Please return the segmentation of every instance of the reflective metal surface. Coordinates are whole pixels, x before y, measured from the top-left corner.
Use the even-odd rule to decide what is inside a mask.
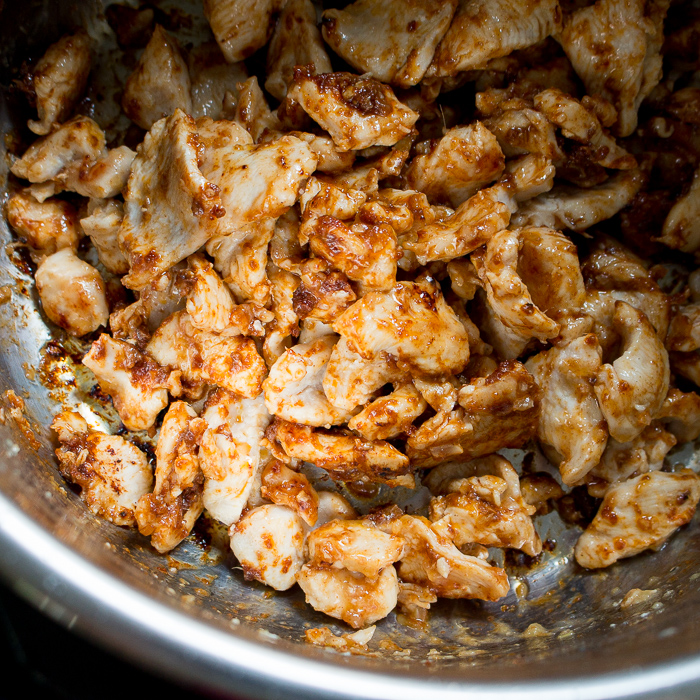
[[[304,629],[326,625],[338,633],[347,631],[305,605],[299,589],[280,594],[244,581],[218,530],[211,524],[166,557],[155,554],[145,538],[92,516],[56,471],[48,425],[56,406],[40,377],[70,366],[79,349],[62,337],[46,352],[51,337],[36,306],[36,296],[18,253],[10,246],[11,236],[4,222],[0,224],[0,288],[8,286],[12,300],[0,305],[0,394],[12,389],[26,401],[26,417],[41,447],[36,451],[7,411],[0,429],[0,572],[18,592],[53,618],[133,661],[169,677],[226,695],[248,695],[261,698],[540,698],[696,698],[700,696],[700,567],[700,528],[697,518],[658,553],[646,554],[601,572],[583,572],[569,558],[578,531],[562,530],[553,514],[538,520],[541,536],[557,542],[536,566],[519,570],[509,597],[495,605],[473,601],[443,601],[432,609],[425,631],[403,625],[393,614],[379,625],[366,656],[345,656],[304,644]],[[0,27],[13,35],[5,44],[1,71],[21,60],[25,52],[56,37],[92,5],[48,2],[2,7]],[[657,595],[647,603],[623,611],[618,604],[630,588],[657,589]],[[522,635],[533,621],[545,627],[545,636]],[[12,127],[8,112],[2,112],[3,132]],[[688,449],[671,459],[694,460]]]

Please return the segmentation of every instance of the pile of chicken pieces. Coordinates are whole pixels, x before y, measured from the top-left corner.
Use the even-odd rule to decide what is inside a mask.
[[[662,274],[601,225],[614,217],[621,235],[634,229],[654,202],[653,173],[671,169],[678,136],[693,172],[673,190],[652,242],[691,256],[700,250],[700,59],[692,40],[700,28],[697,13],[675,32],[663,31],[670,0],[602,0],[559,4],[556,0],[363,0],[324,12],[309,0],[203,0],[216,43],[186,48],[153,19],[153,10],[129,10],[132,23],[152,28],[149,40],[123,90],[122,109],[144,135],[138,148],[109,144],[102,126],[76,110],[90,77],[94,45],[82,30],[52,45],[32,71],[38,117],[27,125],[38,137],[10,167],[19,184],[6,205],[7,219],[36,261],[36,286],[46,317],[69,334],[93,341],[83,360],[129,430],[158,434],[154,468],[129,435],[98,431],[75,409],[64,409],[54,420],[60,468],[92,511],[119,526],[136,527],[161,554],[182,543],[203,511],[229,528],[231,548],[246,577],[283,591],[299,583],[311,607],[361,629],[397,608],[420,619],[439,597],[499,600],[510,591],[506,570],[491,561],[488,548],[516,549],[537,558],[543,546],[532,518],[576,487],[603,501],[574,548],[577,563],[592,570],[658,546],[692,517],[700,497],[700,480],[690,468],[663,469],[668,451],[700,436],[700,394],[678,388],[700,384],[700,271],[687,275],[672,293],[660,284]],[[361,515],[339,492],[315,488],[301,467],[307,462],[356,490],[428,487],[432,495],[423,516],[390,504]],[[519,472],[498,451],[537,445],[554,466],[552,474]],[[264,88],[243,61],[266,46],[267,66]],[[456,124],[451,92],[473,102],[470,119]]]

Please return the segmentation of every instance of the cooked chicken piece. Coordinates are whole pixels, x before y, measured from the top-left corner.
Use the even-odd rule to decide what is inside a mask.
[[[575,548],[575,556],[578,563],[588,569],[606,567],[623,558],[633,556],[648,548],[656,549],[662,545],[675,530],[689,522],[693,516],[700,497],[700,478],[688,468],[675,473],[655,472],[643,474],[623,482],[609,489],[594,520],[580,537]]]
[[[505,159],[495,136],[478,120],[469,125],[458,127],[449,130],[428,153],[417,155],[412,161],[406,173],[406,183],[412,189],[422,191],[433,201],[456,207],[502,175],[505,167]]]
[[[400,582],[400,588],[398,598],[398,610],[409,619],[419,624],[425,623],[427,619],[427,612],[430,608],[432,604],[436,603],[438,599],[436,595],[427,588],[414,584]]]
[[[398,367],[395,359],[385,353],[381,353],[373,359],[367,360],[351,349],[347,340],[341,337],[334,347],[322,383],[324,392],[333,406],[347,412],[351,412],[358,406],[363,405],[372,399],[375,393],[386,384],[405,379],[407,373]]]
[[[329,174],[340,174],[352,167],[355,161],[356,155],[354,151],[339,152],[329,135],[321,134],[313,134],[306,132],[291,132],[291,134],[306,142],[318,158],[317,171]]]
[[[130,430],[147,430],[153,426],[159,413],[168,403],[168,371],[161,367],[157,363],[128,343],[115,339],[105,334],[101,334],[84,357],[82,363],[95,374],[102,391],[111,397],[115,408],[126,428]]]
[[[551,190],[554,184],[555,168],[551,160],[542,155],[528,154],[510,160],[506,165],[504,176],[492,189],[500,191],[500,200],[507,205],[512,215],[516,212],[520,203],[526,201]]]
[[[78,216],[74,207],[66,201],[50,198],[39,203],[27,189],[12,193],[6,205],[7,221],[21,239],[41,254],[50,255],[64,248],[77,249],[80,237],[77,225]]]
[[[457,0],[442,2],[438,0],[414,0],[387,2],[380,0],[358,0],[342,9],[326,10],[323,15],[323,37],[336,53],[357,70],[385,83],[392,83],[405,88],[418,84],[428,69],[438,44],[448,29],[457,6]]]
[[[220,335],[195,328],[186,312],[178,311],[166,319],[156,331],[146,347],[146,352],[160,364],[181,371],[183,379],[197,386],[206,383],[214,384],[246,398],[255,398],[261,393],[263,380],[266,370],[265,363],[258,353],[254,341],[250,338],[239,336]]]
[[[265,140],[274,140],[281,135],[282,125],[276,113],[272,112],[260,87],[256,75],[241,83],[235,113],[235,121],[243,126],[249,133],[256,144]],[[264,139],[264,135],[270,138]]]
[[[691,352],[700,348],[700,303],[696,302],[679,306],[674,309],[675,312],[671,320],[665,342],[666,346],[669,351],[683,352]]]
[[[675,436],[654,423],[645,428],[639,435],[629,442],[621,443],[613,439],[609,440],[606,448],[599,462],[586,476],[589,494],[597,498],[603,498],[609,488],[632,477],[645,473],[662,469],[664,465],[664,458],[677,442]]]
[[[525,474],[520,480],[520,484],[523,501],[527,504],[536,508],[536,515],[549,513],[552,509],[552,502],[558,500],[564,495],[564,491],[556,479],[547,472],[536,472]]]
[[[38,121],[28,121],[28,128],[37,135],[45,135],[50,133],[54,126],[61,123],[70,115],[85,89],[91,66],[91,40],[83,30],[71,35],[66,35],[51,46],[37,64],[32,74],[32,83],[36,96],[38,115]]]
[[[465,301],[471,301],[476,294],[477,289],[481,288],[482,284],[474,267],[469,258],[465,257],[450,261],[447,265],[446,270],[449,276],[451,285],[451,290],[461,299]]]
[[[263,347],[263,354],[267,363],[271,367],[275,362],[291,344],[292,336],[297,336],[299,332],[299,319],[293,308],[293,295],[299,284],[299,277],[270,263],[267,267],[267,276],[270,283],[271,309],[274,314],[275,318],[268,327]]]
[[[369,442],[342,430],[325,431],[276,419],[273,425],[274,437],[288,457],[312,463],[330,473],[333,478],[342,481],[365,481],[385,483],[392,485],[408,485],[413,482],[407,457],[387,442],[381,441]]]
[[[166,32],[160,25],[156,25],[154,32],[135,69],[126,82],[122,99],[122,107],[127,116],[142,128],[148,130],[160,119],[171,115],[178,109],[192,115],[191,83],[187,65],[182,57],[177,40]]]
[[[245,580],[257,580],[277,590],[287,590],[295,584],[297,575],[304,563],[303,548],[305,531],[303,520],[291,509],[281,505],[267,504],[250,510],[236,523],[230,527],[231,549],[243,568]]]
[[[127,185],[136,153],[126,146],[121,146],[110,150],[92,164],[89,169],[78,171],[78,180],[73,183],[70,179],[66,181],[66,189],[73,190],[82,195],[97,199],[105,199],[120,196]]]
[[[245,81],[248,77],[248,73],[244,63],[227,64],[216,42],[208,42],[189,50],[188,65],[191,84],[191,94],[192,108],[190,114],[195,120],[205,116],[215,120],[222,119],[225,115],[225,101],[228,94],[234,96],[238,94],[237,84]]]
[[[610,436],[620,442],[627,442],[633,439],[649,424],[661,407],[668,392],[670,372],[667,352],[644,313],[618,300],[615,304],[614,323],[622,338],[621,355],[611,364],[603,364],[598,371],[594,388],[603,415],[607,421]]]
[[[201,255],[193,255],[188,260],[188,266],[194,276],[194,285],[186,303],[186,310],[193,326],[198,329],[218,333],[222,333],[230,327],[235,306],[231,293],[228,288],[214,270],[212,264]]]
[[[100,261],[109,272],[118,275],[122,275],[128,272],[129,266],[118,244],[118,236],[123,218],[123,203],[113,199],[106,200],[91,200],[88,206],[88,216],[80,220],[80,224],[84,232],[90,237],[91,241],[97,250]]]
[[[510,222],[515,226],[545,226],[555,229],[571,229],[578,232],[584,231],[600,221],[610,218],[630,203],[642,186],[645,179],[644,173],[637,168],[618,173],[599,185],[586,189],[557,184],[550,192],[540,195],[523,204]]]
[[[318,516],[315,525],[316,528],[336,520],[355,520],[358,516],[351,504],[340,494],[328,491],[318,491]]]
[[[427,76],[436,77],[455,76],[458,72],[484,68],[491,59],[507,56],[516,50],[537,44],[558,30],[561,22],[561,12],[557,0],[538,0],[514,3],[507,0],[460,0],[452,24],[437,49]]]
[[[298,238],[300,219],[299,213],[296,207],[292,207],[276,220],[272,238],[269,245],[269,256],[272,263],[280,268],[296,275],[300,274],[302,262],[305,260],[306,254]],[[307,183],[314,179],[312,175]],[[303,196],[303,189],[300,195]]]
[[[439,597],[452,598],[475,598],[494,601],[506,596],[510,587],[507,575],[503,569],[491,565],[479,558],[464,554],[445,537],[434,530],[431,523],[424,517],[405,515],[391,522],[391,534],[403,538],[405,542],[405,554],[398,566],[398,573],[403,582],[417,584],[431,591]]]
[[[590,150],[593,162],[607,168],[626,170],[637,167],[636,159],[617,143],[603,128],[594,111],[588,109],[579,101],[555,88],[550,88],[535,95],[533,99],[534,106],[548,118],[551,122],[560,127],[564,136],[586,145]]]
[[[444,378],[428,378],[414,377],[413,384],[430,407],[437,412],[448,412],[452,410],[457,402],[458,392],[460,385],[459,381],[452,377]]]
[[[532,230],[526,229],[502,230],[491,237],[484,250],[472,256],[472,261],[484,286],[490,306],[503,324],[523,338],[536,338],[543,341],[556,337],[560,330],[560,325],[537,306],[523,277],[521,248],[527,255],[531,264],[524,269],[530,279],[537,280],[534,286],[540,301],[558,302],[543,292],[542,281],[537,279],[537,267],[556,269],[557,262],[564,261],[571,270],[570,262],[577,259],[573,244],[555,231]],[[561,288],[560,295],[566,299],[565,303],[581,303],[577,282],[568,280],[563,270],[557,277]],[[537,246],[539,242],[547,244],[549,256],[542,255]],[[530,244],[525,247],[526,240]]]
[[[284,6],[286,0],[208,0],[204,0],[204,12],[211,26],[212,31],[227,61],[232,63],[246,59],[267,43],[273,29],[273,18]]]
[[[322,258],[313,258],[304,262],[301,268],[301,283],[294,292],[293,299],[294,311],[300,319],[312,319],[327,323],[331,323],[355,301],[357,297],[347,277],[341,272],[333,271],[330,264]]]
[[[222,206],[220,189],[203,175],[198,166],[201,151],[194,120],[179,109],[172,116],[157,122],[146,136],[133,163],[132,172],[124,195],[125,215],[119,236],[120,246],[130,264],[130,273],[122,279],[122,284],[131,289],[142,289],[173,265],[198,250],[219,229],[219,222],[226,212]]]
[[[340,619],[355,629],[364,628],[387,616],[396,607],[399,586],[395,568],[391,566],[384,568],[376,579],[370,579],[344,569],[338,570],[325,566],[314,566],[306,563],[297,574],[297,581],[306,595],[306,601],[313,609],[335,618]]]
[[[484,470],[485,462],[470,462],[471,471],[465,473],[464,477],[450,483],[450,493],[432,499],[430,503],[430,518],[433,530],[454,543],[458,547],[475,543],[491,547],[505,547],[519,549],[531,556],[537,556],[542,550],[542,544],[531,519],[536,509],[523,501],[517,472],[507,460],[500,458]]]
[[[302,216],[302,225],[299,230],[299,241],[303,246],[310,240],[306,229],[312,229],[316,224],[317,219],[327,215],[342,221],[354,219],[367,199],[367,193],[336,181],[311,176],[300,193],[299,200]]]
[[[331,216],[321,216],[314,219],[312,225],[304,229],[308,237],[310,249],[313,254],[327,261],[334,268],[342,272],[348,279],[358,282],[361,292],[390,290],[396,283],[397,261],[400,257],[396,234],[392,227],[383,223],[376,224],[366,223],[360,214],[359,220],[349,225]]]
[[[309,557],[309,565],[313,567],[328,566],[334,569],[341,569],[360,574],[371,580],[376,579],[384,568],[399,560],[405,551],[402,539],[374,527],[364,520],[335,520],[315,529],[308,535],[307,542]]]
[[[643,0],[598,0],[594,4],[574,11],[565,21],[563,29],[557,38],[590,95],[600,95],[614,105],[619,116],[614,128],[618,136],[629,136],[637,126],[637,109],[658,83],[662,74],[662,61],[660,51],[663,40],[663,20],[668,6],[668,2],[647,2]]]
[[[97,269],[77,257],[71,248],[64,248],[45,258],[39,266],[35,274],[35,283],[43,309],[49,319],[72,335],[80,337],[108,324],[109,312],[104,281]]]
[[[318,494],[305,475],[288,467],[279,460],[273,459],[265,466],[261,476],[261,496],[266,499],[276,504],[288,507],[298,514],[309,527],[313,528],[318,518]]]
[[[236,397],[224,390],[218,389],[208,397],[202,417],[207,425],[200,442],[199,458],[202,471],[204,475],[203,504],[211,516],[229,526],[238,521],[252,491],[256,477],[262,467],[261,440],[270,419],[261,396],[253,399]]]
[[[655,420],[664,423],[666,428],[676,437],[679,443],[690,442],[700,437],[700,395],[694,392],[685,393],[675,388],[671,388],[668,393],[660,410],[655,416]]]
[[[63,411],[53,421],[51,427],[57,434],[60,446],[56,451],[59,463],[59,469],[64,477],[81,487],[81,498],[92,512],[119,526],[135,526],[135,510],[138,500],[152,489],[153,477],[146,455],[131,443],[119,436],[90,431],[86,422],[76,411]]]
[[[391,146],[410,133],[419,115],[398,101],[390,87],[371,78],[343,72],[309,75],[307,71],[295,71],[294,80],[288,91],[288,97],[298,102],[314,121],[327,131],[340,151],[357,150],[375,146]]]
[[[316,9],[311,0],[286,0],[268,47],[265,89],[279,100],[283,100],[287,92],[287,86],[291,82],[295,67],[313,65],[316,73],[332,73],[331,63],[323,43],[316,19]]]
[[[470,461],[448,462],[439,465],[427,472],[422,480],[422,485],[428,488],[433,495],[446,495],[456,490],[459,485],[459,481],[475,474],[498,474],[505,459],[497,454],[489,454]]]
[[[391,393],[385,396],[381,396],[365,406],[362,411],[348,421],[348,427],[366,440],[372,441],[392,439],[408,431],[412,424],[427,409],[427,404],[412,383],[397,384]]]
[[[288,421],[316,427],[328,427],[344,423],[351,417],[351,413],[335,408],[328,400],[323,390],[322,382],[337,336],[333,335],[325,335],[310,343],[298,344],[287,350],[272,367],[268,376],[263,383],[266,404],[270,413]]]
[[[427,225],[401,237],[400,242],[402,248],[414,254],[419,264],[424,265],[430,262],[452,260],[470,253],[488,242],[496,233],[505,229],[510,221],[509,208],[499,200],[499,192],[495,186],[481,191],[460,205],[454,213],[441,221],[431,221]]]
[[[580,481],[600,460],[608,440],[608,431],[594,391],[594,385],[602,360],[602,352],[595,335],[589,334],[540,353],[527,361],[525,367],[534,377],[542,392],[540,416],[537,431],[538,439],[555,450],[560,459],[558,465],[564,484],[571,486]]]
[[[469,345],[466,331],[454,312],[446,303],[438,287],[430,282],[400,282],[389,292],[371,292],[354,304],[335,321],[333,327],[363,359],[373,360],[387,353],[395,359],[400,367],[417,374],[446,375],[457,373],[466,365],[469,357]]]
[[[689,253],[695,253],[700,247],[700,167],[695,174],[689,191],[677,201],[665,219],[661,235],[658,240],[668,246]]]
[[[169,552],[188,536],[203,509],[202,498],[203,477],[197,455],[197,446],[206,425],[189,405],[181,401],[172,402],[163,420],[156,448],[155,487],[153,493],[144,496],[139,500],[136,510],[136,517],[140,533],[151,537],[151,544],[159,553]]]

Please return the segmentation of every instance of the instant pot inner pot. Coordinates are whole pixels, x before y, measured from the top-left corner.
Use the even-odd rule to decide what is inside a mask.
[[[145,538],[92,515],[57,472],[50,430],[53,390],[40,381],[80,360],[80,347],[61,337],[48,355],[46,345],[52,339],[37,309],[37,297],[18,250],[9,245],[13,238],[4,220],[1,224],[0,286],[11,289],[11,302],[0,304],[0,392],[11,390],[24,399],[33,438],[11,418],[5,402],[5,422],[0,427],[0,488],[5,498],[4,556],[0,556],[6,578],[34,602],[50,603],[48,611],[64,611],[58,616],[107,645],[164,673],[205,683],[206,651],[193,655],[193,639],[167,640],[157,657],[136,632],[127,649],[124,639],[95,623],[100,611],[82,609],[70,593],[72,572],[42,570],[39,579],[28,579],[28,561],[41,558],[45,543],[78,556],[88,570],[124,585],[130,596],[173,620],[184,620],[200,636],[224,634],[241,642],[252,655],[250,671],[264,689],[274,669],[264,667],[265,654],[284,653],[300,670],[286,692],[313,680],[314,669],[337,669],[328,695],[372,695],[376,679],[396,679],[383,688],[420,688],[425,695],[425,682],[433,683],[429,693],[433,698],[460,688],[509,688],[522,696],[542,682],[561,682],[559,697],[582,697],[587,682],[613,673],[631,674],[614,692],[651,690],[650,683],[673,683],[681,677],[670,666],[681,663],[679,673],[700,676],[700,592],[697,585],[700,537],[697,519],[674,535],[660,552],[643,554],[601,571],[585,572],[574,563],[571,549],[580,531],[563,528],[555,513],[537,518],[537,528],[550,546],[538,562],[514,561],[511,594],[497,603],[440,600],[430,611],[425,628],[408,625],[394,614],[380,622],[366,654],[349,656],[311,646],[304,641],[305,629],[326,626],[338,634],[351,631],[307,606],[299,587],[280,594],[254,582],[247,582],[228,549],[224,532],[203,520],[193,535],[167,556],[156,555]],[[49,42],[93,16],[93,4],[46,2],[4,3],[1,10],[3,85],[26,56],[39,55]],[[25,530],[8,533],[7,522],[38,525],[41,541],[6,544]],[[646,603],[624,609],[619,604],[631,588],[654,589],[658,592]],[[228,666],[234,679],[241,659],[219,659],[219,669],[208,679],[221,690]],[[670,671],[661,679],[644,681],[644,673],[667,664]],[[11,104],[3,108],[3,131],[12,130]],[[689,462],[695,455],[687,448],[670,459]],[[3,158],[3,182],[7,182],[7,168]],[[241,692],[232,680],[228,691]]]

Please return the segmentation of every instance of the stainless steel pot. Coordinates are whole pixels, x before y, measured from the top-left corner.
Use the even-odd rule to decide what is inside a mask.
[[[306,628],[335,625],[305,605],[299,589],[279,594],[244,580],[215,528],[203,531],[165,558],[155,553],[144,538],[92,516],[56,471],[50,432],[52,397],[39,380],[38,368],[54,372],[71,361],[68,341],[47,354],[45,344],[51,339],[38,310],[30,276],[22,273],[7,225],[1,221],[0,287],[9,285],[12,301],[0,305],[0,393],[11,389],[26,400],[26,415],[40,445],[38,451],[5,409],[5,423],[0,426],[0,571],[16,591],[51,617],[128,659],[165,676],[223,694],[264,698],[380,698],[384,699],[525,698],[691,698],[700,697],[700,529],[696,521],[675,536],[661,552],[639,556],[601,572],[583,572],[570,560],[571,546],[578,533],[557,529],[554,517],[539,521],[545,537],[556,539],[556,547],[535,567],[521,570],[509,597],[497,604],[466,601],[443,601],[433,609],[426,630],[412,629],[391,616],[380,624],[367,656],[346,656],[308,645],[302,640]],[[92,3],[33,1],[0,5],[2,62],[5,84],[12,68],[37,46],[41,47],[96,9]],[[618,605],[628,590],[634,588],[658,590],[652,602],[624,610]],[[533,621],[547,629],[545,637],[522,634]],[[12,128],[12,118],[3,104],[2,131]],[[688,448],[674,460],[696,459]],[[2,183],[8,179],[3,159]]]

